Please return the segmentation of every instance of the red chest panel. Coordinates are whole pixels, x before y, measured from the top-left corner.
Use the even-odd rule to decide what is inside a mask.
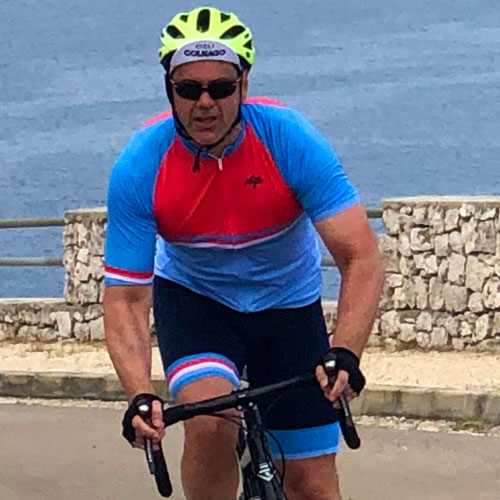
[[[268,150],[256,135],[250,126],[246,125],[245,136],[241,144],[232,152],[223,158],[221,171],[216,159],[200,158],[200,171],[193,172],[194,155],[176,138],[163,159],[156,183],[154,197],[154,211],[160,233],[167,241],[181,243],[193,243],[232,246],[258,240],[279,232],[289,226],[302,212],[302,208],[285,182]]]

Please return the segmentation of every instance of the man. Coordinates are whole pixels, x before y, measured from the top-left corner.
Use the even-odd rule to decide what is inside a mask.
[[[152,394],[149,313],[152,295],[155,326],[170,393],[181,404],[225,394],[239,386],[239,374],[246,364],[251,385],[265,385],[316,368],[319,387],[284,397],[269,409],[266,422],[280,441],[287,459],[285,488],[289,499],[340,499],[335,462],[340,437],[333,403],[343,391],[349,399],[357,396],[348,384],[349,375],[361,375],[357,365],[373,323],[383,281],[382,265],[373,235],[358,196],[345,175],[333,150],[319,132],[296,111],[266,100],[247,100],[248,74],[255,57],[251,33],[235,15],[204,7],[176,15],[163,31],[159,56],[165,71],[165,84],[173,115],[161,118],[133,136],[113,168],[109,191],[106,260],[105,325],[108,350],[131,406],[128,411],[135,433],[134,446],[140,446],[145,436],[159,442],[164,434],[159,401],[153,400],[152,428],[140,419],[133,403],[138,394]],[[234,448],[238,431],[235,425],[214,417],[198,417],[185,423],[185,446],[181,469],[184,493],[188,500],[235,499],[238,477]],[[320,255],[314,227],[337,262],[342,277],[336,331],[331,343],[344,367],[332,385],[319,365],[329,346],[320,303]]]

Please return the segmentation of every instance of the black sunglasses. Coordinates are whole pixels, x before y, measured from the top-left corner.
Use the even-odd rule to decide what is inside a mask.
[[[190,100],[198,100],[204,91],[206,91],[212,99],[216,100],[226,98],[234,94],[237,87],[237,83],[242,79],[239,78],[235,80],[219,80],[208,83],[208,85],[202,85],[198,82],[189,80],[176,82],[172,80],[170,80],[177,94],[182,98]]]

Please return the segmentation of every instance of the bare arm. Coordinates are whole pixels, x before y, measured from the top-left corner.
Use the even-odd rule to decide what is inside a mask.
[[[151,286],[113,286],[106,288],[103,302],[104,314],[105,335],[106,343],[109,354],[129,402],[139,393],[154,393],[151,381],[151,343],[149,329],[149,316],[151,304]]]
[[[316,228],[335,261],[341,274],[341,286],[339,298],[336,329],[333,337],[330,342],[332,347],[344,347],[352,351],[360,357],[371,331],[382,291],[384,276],[383,265],[373,232],[369,224],[364,208],[360,205],[356,205],[341,213],[315,224]]]

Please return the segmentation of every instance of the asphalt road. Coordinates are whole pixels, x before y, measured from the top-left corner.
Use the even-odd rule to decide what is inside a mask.
[[[0,405],[0,499],[5,500],[110,500],[143,500],[160,498],[148,473],[142,452],[130,449],[120,436],[121,411],[107,409],[13,405]],[[361,450],[343,452],[340,457],[341,479],[345,500],[498,500],[500,496],[500,439],[493,437],[372,427],[361,427],[360,432],[363,443]],[[173,500],[183,500],[179,483],[178,469],[182,440],[182,429],[178,426],[167,434],[168,451],[167,456],[174,485]]]

